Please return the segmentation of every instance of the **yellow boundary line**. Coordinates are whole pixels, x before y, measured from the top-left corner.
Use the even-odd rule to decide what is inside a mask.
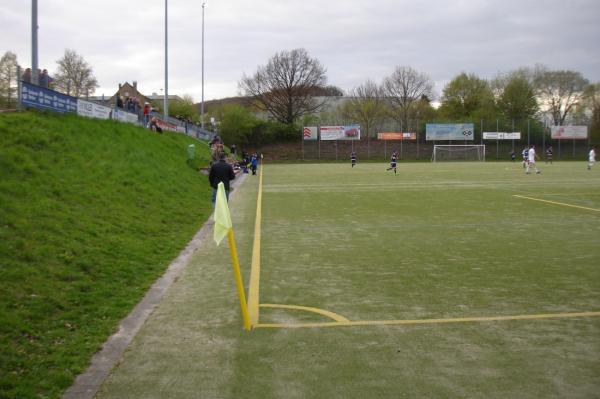
[[[541,199],[530,197],[519,195],[513,195],[513,197],[516,197],[526,199],[557,205],[564,206],[581,209],[593,211],[598,212],[600,212],[600,209],[598,209],[569,204],[553,201]]]
[[[502,316],[431,319],[351,321],[344,317],[335,313],[316,308],[295,305],[259,304],[261,221],[262,199],[263,164],[261,161],[257,202],[251,270],[247,307],[252,328],[308,328],[331,327],[359,326],[396,325],[408,325],[454,323],[516,320],[530,320],[583,317],[600,317],[600,312],[585,312]],[[259,323],[259,307],[268,308],[274,308],[309,311],[331,318],[333,322],[287,324],[289,323]],[[600,212],[600,209],[591,208],[557,202],[518,195],[512,195],[515,197],[564,206]]]
[[[269,308],[277,308],[284,309],[299,310],[306,311],[319,314],[331,318],[337,322],[344,323],[348,323],[351,321],[346,318],[333,312],[317,308],[294,305],[269,304],[260,304],[260,307]]]
[[[251,272],[248,293],[248,310],[251,327],[259,323],[259,294],[260,270],[261,234],[261,219],[262,197],[262,185],[264,162],[261,160],[259,176],[259,181],[255,223],[254,238],[252,254]]]
[[[453,323],[475,322],[496,321],[519,320],[532,320],[562,318],[589,317],[600,317],[600,312],[581,312],[577,313],[567,313],[545,314],[503,316],[457,318],[435,319],[405,320],[381,320],[367,321],[327,322],[317,323],[279,324],[275,323],[267,324],[256,324],[253,328],[278,328],[282,329],[289,328],[310,328],[333,327],[358,326],[396,325],[411,325],[430,324]]]

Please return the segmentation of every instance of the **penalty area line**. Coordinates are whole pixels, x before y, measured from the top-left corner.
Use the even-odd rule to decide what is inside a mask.
[[[310,328],[333,327],[360,326],[395,325],[409,325],[432,324],[477,322],[496,321],[519,320],[529,320],[552,319],[565,318],[588,317],[600,317],[600,312],[579,312],[575,313],[566,313],[544,314],[501,316],[477,317],[433,319],[399,320],[384,320],[362,321],[349,321],[331,322],[311,323],[285,324],[271,323],[257,324],[252,327],[256,328]]]
[[[536,201],[552,204],[557,205],[564,206],[581,209],[598,212],[600,212],[600,209],[598,209],[586,207],[575,205],[569,204],[553,201],[541,199],[530,197],[519,195],[513,195],[513,197],[521,198]]]

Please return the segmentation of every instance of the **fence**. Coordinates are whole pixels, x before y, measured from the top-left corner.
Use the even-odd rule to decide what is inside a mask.
[[[137,114],[129,112],[119,108],[112,108],[90,101],[77,98],[43,87],[19,80],[18,81],[18,103],[21,108],[32,108],[54,112],[64,113],[65,112],[74,112],[81,116],[102,119],[112,119],[141,126],[145,125],[144,118],[141,112]],[[151,115],[157,118],[157,124],[164,130],[181,133],[199,140],[210,140],[215,134],[205,131],[193,124],[170,117],[164,119],[158,112]]]
[[[411,129],[413,135],[411,140],[379,140],[376,134],[362,135],[360,140],[304,140],[302,134],[299,135],[301,142],[293,149],[287,149],[286,157],[301,160],[313,161],[318,160],[350,160],[350,152],[356,152],[359,160],[387,160],[391,155],[393,151],[397,152],[400,160],[431,160],[434,144],[486,144],[485,160],[510,160],[514,150],[518,160],[524,148],[535,145],[541,158],[544,158],[548,148],[552,146],[554,160],[586,159],[592,142],[589,135],[584,139],[553,139],[550,132],[550,127],[542,125],[539,121],[532,119],[520,121],[503,121],[499,120],[489,121],[482,120],[477,123],[473,123],[473,131],[468,140],[427,140],[426,133],[426,125],[432,122],[417,122],[411,125],[416,128]],[[520,132],[520,138],[511,138],[517,135],[496,135],[495,139],[484,138],[484,132]],[[402,131],[397,128],[386,126],[387,127],[375,129],[379,132]],[[512,137],[507,140],[502,137]],[[266,148],[261,151],[268,152]],[[276,153],[271,155],[277,157]]]

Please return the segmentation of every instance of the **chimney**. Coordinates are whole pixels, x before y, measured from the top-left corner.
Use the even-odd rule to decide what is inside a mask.
[[[119,90],[120,90],[122,86],[120,82],[118,85]]]
[[[137,91],[137,81],[133,81],[133,87],[134,91],[138,92]]]

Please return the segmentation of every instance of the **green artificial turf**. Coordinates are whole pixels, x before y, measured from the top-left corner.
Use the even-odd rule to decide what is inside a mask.
[[[540,164],[542,175],[525,175],[519,163],[476,163],[400,164],[398,176],[386,170],[386,164],[360,164],[352,170],[349,164],[271,165],[264,166],[260,294],[260,303],[315,307],[337,313],[353,321],[366,321],[501,316],[600,311],[600,169],[587,170],[585,162],[555,163],[551,165]],[[370,325],[300,328],[259,328],[244,333],[227,246],[209,241],[200,250],[154,312],[100,391],[99,398],[464,398],[592,398],[600,393],[600,317],[591,317],[404,325]],[[245,284],[249,279],[258,178],[250,176],[231,199],[232,217]],[[308,311],[261,308],[260,323],[331,322],[329,318]],[[543,199],[554,203],[517,198],[514,194]]]
[[[70,115],[25,112],[0,115],[0,398],[57,398],[86,367],[91,357],[115,329],[118,323],[143,296],[149,287],[164,271],[211,213],[208,179],[196,170],[208,163],[208,145],[178,134],[157,134],[137,127],[116,122],[85,119]],[[196,144],[196,159],[187,162],[188,144]]]

